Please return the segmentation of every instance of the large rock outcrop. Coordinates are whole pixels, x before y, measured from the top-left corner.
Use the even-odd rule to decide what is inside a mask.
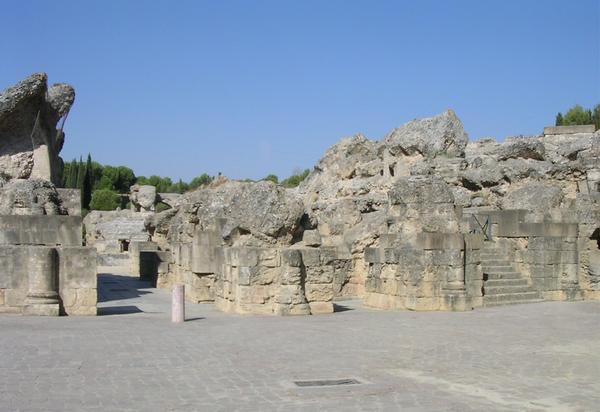
[[[400,154],[411,155],[417,153],[428,158],[432,158],[442,154],[448,156],[462,156],[468,141],[468,137],[463,127],[461,122],[452,110],[449,110],[439,115],[428,118],[414,120],[398,128],[393,130],[384,138],[383,142],[387,149],[394,155]]]
[[[190,240],[195,230],[208,230],[218,226],[223,241],[230,246],[290,245],[298,230],[304,211],[301,198],[291,191],[267,181],[253,183],[229,181],[213,188],[203,188],[184,195],[181,206],[173,217],[169,229],[169,238],[181,241]]]
[[[56,84],[49,88],[47,86],[47,76],[43,73],[36,73],[16,85],[5,90],[0,95],[0,167],[1,173],[6,179],[17,178],[23,179],[32,178],[44,179],[55,184],[60,183],[63,165],[59,155],[64,142],[64,134],[61,127],[57,128],[60,119],[65,117],[74,101],[75,93],[72,87],[66,84]]]

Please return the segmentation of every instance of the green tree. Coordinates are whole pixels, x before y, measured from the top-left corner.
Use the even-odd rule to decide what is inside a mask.
[[[89,210],[89,205],[91,201],[92,192],[93,186],[93,173],[91,156],[89,153],[88,155],[85,167],[84,179],[82,189],[82,208]]]
[[[92,190],[95,190],[99,188],[98,185],[101,180],[103,176],[103,166],[99,163],[92,160],[91,165]]]
[[[188,189],[188,184],[179,179],[179,181],[168,188],[168,191],[164,192],[165,193],[177,193],[181,194],[187,191]]]
[[[291,176],[283,180],[281,183],[284,187],[291,188],[296,187],[310,174],[310,170],[306,168],[303,172],[297,171],[296,173]]]
[[[592,114],[590,110],[586,110],[580,105],[575,105],[567,111],[567,112],[564,116],[563,121],[563,125],[581,125],[592,124]]]
[[[109,166],[107,165],[103,167],[102,173],[102,177],[98,183],[98,187],[117,191],[119,193],[129,193],[131,185],[135,184],[137,179],[132,169],[124,166]]]
[[[82,190],[84,181],[85,179],[86,172],[85,165],[83,161],[81,156],[80,159],[78,163],[78,170],[77,175],[76,186],[75,187],[81,190]]]
[[[143,185],[151,185],[156,187],[158,193],[168,193],[171,188],[173,184],[172,180],[168,177],[162,177],[155,175],[148,177],[142,176],[138,177],[136,183]]]
[[[270,174],[263,179],[263,180],[268,181],[270,181],[276,184],[279,183],[278,177],[277,176],[273,174]]]
[[[120,204],[120,198],[119,194],[111,190],[105,189],[101,189],[94,191],[91,198],[90,207],[93,210],[108,211],[117,209]]]
[[[598,104],[593,108],[592,115],[592,122],[595,126],[597,130],[600,130],[600,104]]]
[[[73,160],[69,165],[69,172],[65,183],[65,187],[68,188],[76,188],[77,182],[78,168],[78,164],[77,162],[74,158]]]
[[[213,180],[208,174],[205,173],[192,179],[189,184],[189,190],[192,190],[197,188],[208,184]]]
[[[562,113],[559,112],[556,116],[555,124],[556,126],[560,126],[563,125],[563,118]]]

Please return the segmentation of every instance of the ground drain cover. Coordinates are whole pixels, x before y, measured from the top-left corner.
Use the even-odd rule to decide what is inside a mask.
[[[116,288],[114,289],[110,289],[111,292],[125,292],[129,290],[125,288]]]
[[[346,378],[345,379],[319,380],[294,381],[295,385],[302,387],[314,387],[335,386],[361,384],[361,382],[355,379],[351,378]]]

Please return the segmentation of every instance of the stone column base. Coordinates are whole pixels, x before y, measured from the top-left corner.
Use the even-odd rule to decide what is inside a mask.
[[[58,293],[49,291],[51,292],[33,293],[29,293],[26,298],[22,313],[24,315],[47,316],[59,316],[59,306]]]
[[[59,316],[59,304],[58,303],[54,304],[29,304],[24,306],[22,313],[23,315],[44,316]]]

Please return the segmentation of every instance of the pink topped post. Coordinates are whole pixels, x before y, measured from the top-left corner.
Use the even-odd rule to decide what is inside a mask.
[[[185,304],[184,300],[185,294],[185,288],[183,284],[174,284],[172,291],[172,323],[183,323],[185,320]]]

